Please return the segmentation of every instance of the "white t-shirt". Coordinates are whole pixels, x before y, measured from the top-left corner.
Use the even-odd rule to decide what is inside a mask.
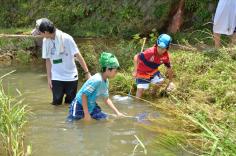
[[[49,51],[51,51],[51,53],[50,57],[45,57],[44,53],[46,53],[47,52],[43,51],[43,59],[47,59],[49,58],[51,62],[51,78],[52,80],[67,81],[73,81],[78,80],[78,73],[77,68],[75,62],[74,55],[80,52],[75,42],[71,36],[70,35],[63,32],[62,34],[64,47],[64,52],[59,54],[60,55],[56,55],[56,49],[55,40],[51,39],[52,44],[53,42],[53,48]]]

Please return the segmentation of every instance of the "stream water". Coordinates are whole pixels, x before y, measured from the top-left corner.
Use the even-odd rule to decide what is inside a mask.
[[[136,145],[139,143],[134,136],[135,135],[143,142],[146,147],[148,156],[176,156],[188,155],[181,150],[175,147],[170,147],[166,148],[160,147],[153,147],[152,143],[158,135],[151,132],[142,126],[139,125],[150,124],[144,120],[140,121],[133,118],[129,118],[117,119],[113,117],[106,121],[94,121],[87,123],[82,120],[71,123],[66,122],[69,107],[68,105],[54,106],[50,104],[51,100],[51,93],[47,86],[46,73],[43,65],[35,65],[37,66],[25,67],[20,67],[0,68],[0,75],[2,75],[13,70],[17,70],[14,73],[4,78],[3,83],[9,94],[18,95],[20,90],[24,99],[24,103],[28,105],[32,113],[28,117],[29,121],[26,127],[26,143],[32,146],[33,156],[65,156],[69,155],[73,156],[77,155],[82,156],[131,156]],[[162,117],[154,108],[143,102],[125,97],[115,96],[110,96],[114,103],[120,111],[132,116],[145,113],[151,113],[156,115],[156,117]],[[134,153],[135,156],[139,156],[144,155],[144,149],[139,146]],[[110,109],[100,101],[99,104],[105,112],[112,113]]]

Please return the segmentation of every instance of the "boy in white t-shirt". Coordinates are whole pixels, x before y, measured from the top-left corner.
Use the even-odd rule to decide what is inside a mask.
[[[76,95],[77,90],[78,78],[78,73],[77,68],[75,63],[75,59],[78,60],[83,69],[88,79],[91,76],[88,69],[86,64],[75,42],[71,36],[55,28],[54,24],[50,20],[43,18],[38,26],[38,30],[43,38],[42,57],[44,59],[46,59],[46,64],[48,84],[49,88],[52,90],[53,98],[52,105],[58,105],[62,104],[64,94],[66,94],[65,100],[64,102],[68,104],[72,102]]]

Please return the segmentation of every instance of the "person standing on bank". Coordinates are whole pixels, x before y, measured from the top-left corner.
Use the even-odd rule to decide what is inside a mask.
[[[221,34],[232,36],[231,39],[232,45],[235,45],[236,43],[236,0],[219,0],[214,18],[213,28],[215,47],[218,48],[219,48],[221,44],[220,37],[221,39]]]
[[[75,63],[75,59],[79,62],[83,69],[86,75],[87,79],[91,77],[90,73],[84,60],[75,42],[71,36],[61,31],[54,26],[53,22],[46,18],[43,18],[40,23],[38,29],[42,38],[43,36],[42,58],[46,60],[46,64],[48,84],[49,88],[52,90],[53,98],[52,105],[58,105],[62,104],[64,93],[66,96],[64,102],[69,105],[76,96],[78,80],[78,73],[77,68]]]

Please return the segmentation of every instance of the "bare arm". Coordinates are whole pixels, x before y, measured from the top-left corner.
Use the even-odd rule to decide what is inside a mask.
[[[82,105],[84,113],[84,120],[88,121],[91,120],[91,117],[88,110],[88,106],[87,95],[83,94],[82,95]]]
[[[169,81],[169,83],[172,82],[173,78],[173,71],[172,67],[168,68],[167,69],[167,73]]]
[[[137,53],[134,57],[133,63],[134,65],[133,77],[136,77],[137,72],[138,60],[138,55]]]
[[[76,59],[80,64],[86,74],[86,77],[87,79],[91,77],[90,73],[87,67],[87,64],[86,64],[84,59],[82,55],[80,53],[76,53],[75,56]]]
[[[109,98],[106,98],[104,102],[118,115],[120,118],[120,116],[124,116],[124,114],[120,113],[117,108],[116,108],[112,102]]]
[[[167,68],[167,72],[169,81],[167,86],[166,89],[168,91],[173,91],[176,87],[174,83],[172,82],[173,78],[173,70],[170,66],[170,68]]]
[[[51,90],[52,88],[51,75],[51,63],[50,59],[46,59],[46,65],[47,75],[48,85]]]

